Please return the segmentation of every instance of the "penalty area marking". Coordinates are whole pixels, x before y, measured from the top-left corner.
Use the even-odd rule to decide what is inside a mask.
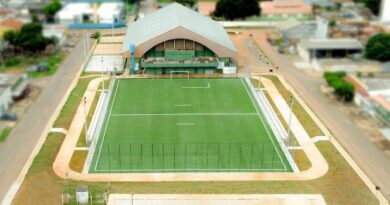
[[[189,104],[176,104],[175,107],[190,107],[193,105]]]
[[[193,126],[196,124],[194,123],[176,123],[177,126]]]
[[[211,87],[210,88],[210,84],[208,81],[207,86],[202,87],[200,86],[196,86],[198,87],[194,86],[196,87],[181,87],[184,89],[210,89]]]

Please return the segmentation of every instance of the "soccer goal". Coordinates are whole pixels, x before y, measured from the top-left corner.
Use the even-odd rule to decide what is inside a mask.
[[[189,71],[170,71],[170,79],[177,78],[185,78],[189,79]]]

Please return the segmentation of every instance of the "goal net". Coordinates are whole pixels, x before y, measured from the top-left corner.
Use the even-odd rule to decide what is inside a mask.
[[[189,71],[170,71],[170,79],[177,78],[185,78],[189,79]]]

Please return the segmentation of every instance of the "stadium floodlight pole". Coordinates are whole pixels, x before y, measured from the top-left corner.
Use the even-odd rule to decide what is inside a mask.
[[[114,37],[114,21],[112,21],[111,28],[112,28],[112,37]],[[114,20],[114,19],[113,19]]]
[[[293,112],[294,98],[293,96],[290,96],[290,113],[288,125],[288,131],[287,135],[288,139],[287,139],[290,145],[292,144],[290,144],[291,142],[291,136],[290,138],[291,130],[291,121]]]
[[[88,128],[87,119],[86,106],[87,100],[85,96],[83,100],[84,101],[83,104],[84,119],[85,131],[85,140],[87,144],[88,147],[89,143],[88,138],[89,140],[88,133]]]
[[[85,35],[85,31],[83,31],[82,39],[83,43],[83,51],[85,57],[86,55],[86,48]]]
[[[104,69],[103,67],[101,71],[102,85],[102,91],[104,92],[105,91],[104,84]],[[101,58],[101,66],[103,66],[104,67],[103,55]]]
[[[86,49],[87,54],[88,54],[90,42],[89,41],[89,34],[87,30],[86,34],[85,38],[86,36],[86,41],[87,43],[86,46],[87,44]]]

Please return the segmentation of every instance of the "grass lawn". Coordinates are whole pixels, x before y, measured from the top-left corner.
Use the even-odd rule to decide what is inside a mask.
[[[42,62],[46,63],[48,67],[48,71],[46,72],[33,72],[29,74],[33,78],[48,76],[53,75],[56,71],[59,65],[62,61],[64,57],[64,53],[59,53],[61,54],[56,54],[48,56],[43,56],[21,57],[14,57],[10,60],[14,62],[12,63],[7,66],[7,62],[5,65],[0,66],[0,72],[3,73],[24,73],[29,66],[36,65]]]
[[[12,129],[11,127],[6,127],[1,131],[0,136],[0,142],[1,142],[5,141]]]
[[[352,204],[367,205],[378,204],[377,200],[358,176],[344,159],[337,151],[330,142],[325,141],[317,143],[317,146],[327,161],[330,168],[328,173],[319,179],[306,181],[265,181],[243,182],[164,182],[142,183],[106,183],[102,182],[90,183],[59,179],[52,171],[52,164],[59,149],[64,139],[64,135],[51,133],[48,136],[41,150],[34,160],[32,165],[15,198],[13,204],[19,205],[32,204],[61,204],[61,193],[70,193],[74,195],[74,191],[77,185],[82,184],[88,185],[90,194],[101,194],[109,188],[111,193],[140,193],[144,194],[151,193],[171,193],[212,194],[246,194],[257,193],[268,194],[293,193],[322,194],[329,205]],[[69,112],[62,111],[57,120],[57,124],[69,125],[73,117],[67,113],[74,113],[81,100],[74,94],[85,90],[88,82],[91,78],[87,79],[81,79],[69,98],[64,108]],[[315,133],[320,133],[321,131],[312,121],[304,120],[302,122],[306,130],[310,129]],[[310,118],[301,106],[294,109],[295,114],[299,113],[298,119],[306,119]],[[288,92],[277,79],[272,79],[281,92]]]
[[[116,80],[107,110],[105,121],[101,129],[99,140],[90,172],[169,172],[176,171],[180,172],[191,171],[291,171],[291,168],[265,119],[252,96],[244,80],[240,79],[158,79],[142,79],[130,80]],[[130,98],[128,93],[132,93]]]

